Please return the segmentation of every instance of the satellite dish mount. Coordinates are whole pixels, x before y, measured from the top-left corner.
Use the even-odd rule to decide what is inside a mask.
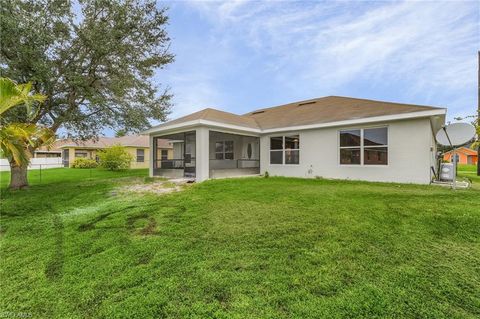
[[[436,139],[438,143],[444,146],[449,146],[453,148],[452,152],[453,166],[454,167],[453,174],[453,189],[456,189],[457,158],[456,155],[456,147],[461,146],[469,142],[475,137],[476,131],[474,126],[470,124],[466,123],[453,123],[443,127],[438,131],[436,135]]]

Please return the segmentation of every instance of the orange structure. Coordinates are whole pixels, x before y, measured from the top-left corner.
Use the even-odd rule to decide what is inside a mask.
[[[478,157],[476,151],[466,147],[461,147],[456,150],[456,156],[458,159],[458,164],[465,164],[476,165],[478,161]],[[453,151],[451,151],[444,153],[443,158],[443,159],[447,161],[452,162],[452,157]]]

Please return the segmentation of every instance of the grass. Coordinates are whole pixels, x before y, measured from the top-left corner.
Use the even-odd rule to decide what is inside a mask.
[[[113,178],[135,176],[148,176],[148,169],[135,169],[116,171],[111,171],[103,169],[76,169],[54,168],[53,169],[35,170],[28,171],[29,185],[53,184],[76,183],[74,182],[89,180],[108,179]],[[6,188],[10,181],[10,173],[5,171],[0,173],[0,188]]]
[[[58,169],[47,179],[25,191],[11,192],[1,189],[2,199],[0,281],[1,285],[0,314],[24,314],[44,318],[186,318],[478,318],[480,314],[480,191],[476,189],[454,191],[440,187],[378,183],[282,178],[250,178],[210,181],[189,187],[185,191],[161,196],[136,194],[116,196],[115,187],[133,181],[152,182],[143,178],[145,171],[99,172],[91,177],[78,170]]]
[[[458,170],[458,175],[460,179],[465,178],[466,178],[471,181],[472,181],[472,187],[478,189],[480,189],[480,176],[476,176],[477,169],[475,165],[459,165]]]

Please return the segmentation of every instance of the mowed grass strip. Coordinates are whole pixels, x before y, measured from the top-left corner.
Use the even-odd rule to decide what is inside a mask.
[[[431,186],[283,178],[250,178],[209,181],[191,187],[182,192],[159,196],[117,193],[114,188],[132,182],[142,182],[145,171],[110,172],[89,177],[70,169],[58,169],[59,177],[19,192],[2,191],[1,246],[0,275],[1,287],[0,312],[28,313],[35,317],[102,318],[216,317],[224,318],[476,318],[480,316],[480,193],[477,189],[455,191]]]
[[[474,165],[462,165],[462,164],[458,166],[458,176],[460,180],[465,179],[467,179],[472,182],[472,188],[480,190],[480,176],[477,176],[477,167]]]
[[[79,169],[57,168],[52,168],[50,169],[43,169],[41,170],[37,169],[29,170],[28,173],[29,185],[34,186],[56,183],[54,184],[75,183],[87,180],[114,179],[122,177],[139,176],[148,176],[148,169],[134,169],[115,171],[111,171],[104,169],[97,168],[91,169]],[[0,188],[6,188],[10,181],[10,171],[4,171],[0,173]]]

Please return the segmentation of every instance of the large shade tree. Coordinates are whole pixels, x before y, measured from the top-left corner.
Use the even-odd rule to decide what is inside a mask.
[[[32,106],[36,115],[30,119],[24,111],[14,108],[5,113],[2,118],[3,123],[19,122],[45,125],[55,132],[61,128],[71,137],[82,139],[95,138],[105,127],[133,132],[148,128],[150,119],[164,121],[169,109],[171,97],[165,89],[159,90],[159,84],[152,81],[155,72],[173,61],[173,55],[169,53],[169,39],[165,29],[167,21],[166,9],[157,7],[155,1],[101,0],[79,0],[75,2],[67,0],[3,0],[0,9],[0,32],[2,39],[0,50],[0,73],[20,83],[32,81],[34,91],[48,96],[44,103]],[[12,178],[18,173],[12,171]]]

